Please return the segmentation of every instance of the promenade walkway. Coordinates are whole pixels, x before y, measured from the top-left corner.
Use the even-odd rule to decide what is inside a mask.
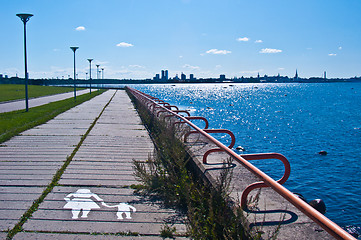
[[[68,93],[64,93],[47,96],[40,97],[36,98],[32,98],[28,100],[29,106],[29,108],[35,107],[50,103],[51,102],[63,100],[65,99],[74,97],[74,92],[66,92]],[[0,113],[8,112],[13,111],[25,109],[25,99],[21,100],[19,100],[7,102],[1,102],[0,105]],[[76,92],[77,96],[89,93],[89,89],[84,89],[86,90],[79,90]]]
[[[6,239],[9,230],[22,224],[23,231],[16,234],[13,239],[160,239],[160,233],[165,223],[175,227],[177,232],[182,235],[186,230],[183,217],[174,210],[165,208],[158,202],[150,201],[147,197],[136,195],[131,185],[139,184],[133,175],[132,160],[147,161],[149,153],[153,153],[154,145],[124,90],[110,90],[58,116],[47,123],[26,131],[1,145],[0,154],[0,239]],[[38,198],[44,198],[30,218],[21,220],[22,215],[30,209]],[[51,191],[47,194],[42,191],[47,188]],[[59,175],[59,180],[53,177]]]

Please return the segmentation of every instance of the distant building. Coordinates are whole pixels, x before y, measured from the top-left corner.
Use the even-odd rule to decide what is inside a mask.
[[[194,79],[194,74],[190,74],[190,80],[194,80],[195,78]]]
[[[225,80],[226,78],[227,77],[223,74],[220,75],[220,80]]]
[[[298,75],[297,68],[296,70],[296,74],[295,72],[294,80],[298,80],[299,76]]]
[[[182,81],[186,81],[186,76],[182,71],[181,75],[181,79]]]
[[[167,81],[168,79],[168,70],[161,70],[161,80],[163,81]]]
[[[324,79],[328,78],[326,76],[326,71],[324,71]]]
[[[160,75],[158,74],[156,74],[154,78],[153,76],[153,80],[158,81],[160,80]]]

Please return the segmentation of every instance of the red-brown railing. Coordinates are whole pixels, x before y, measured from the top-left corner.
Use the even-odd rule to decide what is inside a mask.
[[[286,181],[289,175],[290,169],[289,163],[283,155],[275,153],[243,155],[239,155],[206,132],[210,129],[201,129],[190,121],[185,117],[176,113],[179,110],[173,111],[163,106],[164,105],[170,105],[159,99],[131,88],[127,88],[133,95],[135,97],[152,111],[156,112],[156,107],[172,115],[182,121],[177,123],[186,123],[197,132],[219,147],[216,151],[221,151],[226,153],[263,181],[252,184],[245,189],[241,201],[244,207],[247,201],[247,194],[254,189],[262,187],[270,187],[288,201],[310,218],[330,234],[337,239],[349,239],[356,240],[356,239],[339,226],[326,217],[287,189],[281,185]],[[276,181],[250,163],[249,160],[259,160],[262,159],[279,159],[285,164],[285,174],[280,180]],[[203,157],[203,162],[206,161]],[[159,102],[163,105],[160,106]],[[186,110],[181,112],[187,112]],[[215,148],[210,150],[216,150]]]

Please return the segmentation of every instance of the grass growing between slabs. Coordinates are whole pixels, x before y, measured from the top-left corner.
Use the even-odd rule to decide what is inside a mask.
[[[173,207],[178,209],[187,215],[187,226],[189,236],[193,239],[250,239],[246,236],[242,221],[242,215],[240,211],[232,209],[229,199],[229,185],[232,174],[232,169],[226,168],[222,173],[215,186],[208,183],[198,175],[184,144],[175,136],[179,133],[178,129],[171,128],[165,121],[160,121],[143,106],[133,99],[144,124],[148,129],[156,145],[157,149],[155,156],[151,156],[147,162],[138,162],[134,160],[135,175],[142,184],[141,186],[137,186],[137,192],[160,198],[166,206]],[[171,225],[162,230],[162,236],[171,237],[177,236],[177,231]]]
[[[66,111],[104,92],[104,90],[100,90],[91,93],[93,94],[84,94],[77,97],[75,102],[73,98],[67,99],[32,108],[31,107],[27,113],[25,110],[21,110],[10,112],[0,114],[0,143],[2,143],[14,136],[28,129],[32,128],[36,126],[44,123],[50,120],[61,113]]]
[[[24,85],[16,84],[0,84],[0,102],[7,101],[23,99],[25,99],[25,87]],[[66,87],[46,86],[32,85],[28,85],[28,90],[29,98],[32,98],[56,94],[70,92],[74,91],[74,88],[70,87]],[[81,91],[81,88],[76,89]]]

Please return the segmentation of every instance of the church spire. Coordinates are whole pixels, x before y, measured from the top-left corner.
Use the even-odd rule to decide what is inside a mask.
[[[296,81],[298,78],[298,73],[296,68],[296,72],[294,78]]]

